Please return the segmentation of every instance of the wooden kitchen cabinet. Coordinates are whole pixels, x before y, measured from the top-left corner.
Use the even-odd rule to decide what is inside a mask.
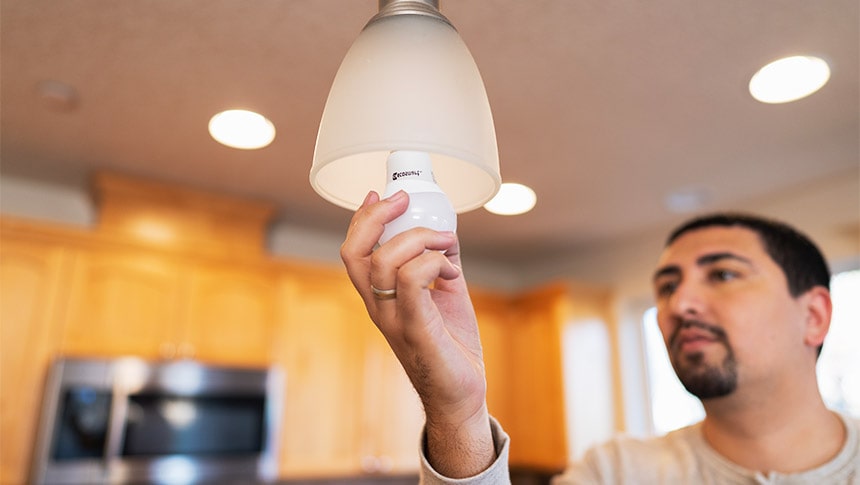
[[[165,252],[135,248],[97,247],[79,254],[75,265],[68,319],[65,326],[62,351],[66,355],[111,357],[131,355],[147,359],[192,358],[214,364],[264,367],[269,365],[273,343],[274,304],[274,275],[270,269],[256,265],[229,264],[211,259],[179,259]]]
[[[507,431],[507,425],[516,418],[512,413],[509,396],[513,391],[511,384],[511,370],[508,369],[511,349],[515,342],[512,327],[514,306],[512,298],[473,290],[471,294],[478,322],[482,346],[487,384],[487,403],[490,414],[498,420]]]
[[[216,364],[259,367],[266,367],[271,363],[273,350],[276,343],[275,320],[275,273],[268,267],[261,264],[229,265],[225,263],[207,263],[191,268],[188,285],[187,315],[183,319],[185,336],[181,341],[179,349],[191,353],[190,357]]]
[[[570,295],[563,285],[554,285],[524,294],[509,296],[475,293],[473,297],[481,334],[488,385],[487,401],[490,413],[498,419],[511,438],[510,463],[512,467],[558,471],[564,468],[568,460],[567,452],[561,346],[561,329],[568,315]]]
[[[182,303],[187,297],[182,269],[176,262],[157,253],[133,249],[95,248],[79,251],[70,287],[71,293],[68,317],[64,327],[62,351],[66,356],[99,357],[135,356],[147,359],[173,358],[176,354],[176,343],[181,334],[178,328]]]
[[[280,457],[281,477],[345,476],[361,474],[418,473],[418,442],[423,416],[420,404],[405,374],[368,316],[361,300],[343,270],[317,271],[292,270],[284,274],[279,289],[280,316],[285,337],[276,359],[286,371],[287,378]]]
[[[282,305],[281,324],[287,338],[276,358],[286,370],[287,380],[285,389],[280,456],[280,475],[285,476],[309,476],[327,474],[350,474],[359,469],[362,402],[361,395],[364,377],[361,363],[364,357],[362,320],[358,318],[364,310],[360,302],[354,299],[345,277],[306,274],[282,277],[279,289],[279,300]]]
[[[67,281],[71,263],[70,253],[60,245],[43,241],[34,241],[20,235],[4,221],[2,227],[2,243],[0,247],[0,441],[0,483],[8,484],[26,483],[32,449],[32,439],[36,435],[46,370],[60,343],[59,325],[67,300]]]
[[[562,470],[568,461],[561,335],[563,326],[567,320],[570,296],[564,287],[558,286],[543,289],[518,297],[514,314],[513,337],[515,344],[511,346],[508,363],[511,378],[510,383],[515,391],[509,398],[510,413],[513,418],[509,432],[511,438],[511,465],[531,467],[554,471]]]
[[[265,227],[274,210],[272,204],[201,191],[110,173],[99,173],[94,176],[95,197],[99,205],[98,225],[86,250],[82,251],[75,266],[69,315],[65,328],[63,349],[68,355],[103,356],[133,355],[150,359],[192,358],[214,364],[261,367],[269,364],[275,340],[275,276],[271,261],[263,252]]]
[[[364,404],[362,438],[362,469],[367,473],[377,473],[403,475],[417,472],[419,468],[419,440],[424,422],[423,408],[419,398],[400,363],[394,355],[381,333],[371,325],[366,345],[365,368]]]

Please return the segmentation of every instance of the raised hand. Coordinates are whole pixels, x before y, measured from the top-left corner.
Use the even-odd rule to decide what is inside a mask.
[[[474,475],[488,466],[495,458],[485,398],[486,382],[476,318],[460,265],[459,245],[456,235],[419,228],[402,233],[383,245],[375,248],[385,224],[404,212],[408,204],[408,195],[402,191],[381,202],[377,193],[371,192],[353,217],[340,253],[350,278],[363,300],[371,318],[383,334],[408,375],[424,405],[427,421],[427,451],[430,462],[439,473],[454,478]]]

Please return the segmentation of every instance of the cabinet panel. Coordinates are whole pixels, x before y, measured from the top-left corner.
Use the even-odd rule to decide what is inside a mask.
[[[36,433],[46,369],[59,345],[59,329],[67,293],[70,258],[68,252],[56,245],[19,241],[4,236],[0,251],[0,372],[0,436],[4,444],[0,449],[0,483],[26,483],[33,438]]]
[[[513,307],[509,299],[479,294],[472,296],[480,332],[487,383],[487,403],[490,414],[496,418],[506,430],[515,417],[511,412],[510,400],[507,395],[512,392],[511,381],[511,344],[513,337],[511,323]]]
[[[511,371],[511,383],[516,392],[509,396],[512,414],[518,418],[511,430],[511,463],[556,470],[563,469],[567,462],[566,428],[559,328],[560,322],[552,301],[544,301],[539,305],[531,305],[518,309],[516,315],[515,340],[517,344],[512,347],[510,358],[515,367]]]
[[[63,350],[67,355],[98,356],[135,355],[147,358],[172,357],[174,352],[170,345],[176,338],[179,304],[185,297],[179,267],[163,257],[139,251],[104,251],[82,251],[75,268],[69,316],[64,335]]]
[[[511,438],[510,460],[511,466],[557,470],[563,469],[567,461],[565,416],[559,329],[564,319],[566,295],[562,289],[552,288],[514,297],[478,294],[473,296],[481,334],[488,383],[487,400],[490,413],[498,419]]]
[[[384,339],[367,315],[364,305],[344,273],[294,274],[284,277],[278,300],[283,302],[284,340],[280,354],[287,376],[281,454],[281,475],[287,477],[374,474],[417,474],[419,463],[419,439],[424,420],[421,404],[405,373]]]
[[[286,370],[286,385],[280,458],[281,476],[343,475],[361,472],[362,440],[361,432],[362,394],[365,355],[364,340],[367,330],[362,326],[371,325],[360,300],[346,277],[303,274],[284,276],[279,289],[279,301],[283,304],[281,316],[285,339],[277,358]]]
[[[396,358],[382,335],[373,325],[369,324],[368,353],[366,358],[365,401],[364,411],[365,425],[363,432],[364,442],[363,462],[365,470],[370,472],[403,474],[414,473],[419,469],[419,441],[424,422],[423,408],[419,398],[400,363]]]
[[[236,268],[209,265],[196,268],[191,279],[187,324],[187,333],[179,344],[179,355],[227,365],[267,366],[271,361],[274,333],[275,280],[273,274],[263,268]]]

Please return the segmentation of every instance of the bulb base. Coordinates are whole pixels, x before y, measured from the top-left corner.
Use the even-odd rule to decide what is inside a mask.
[[[388,172],[388,181],[383,197],[388,197],[403,189],[409,196],[409,205],[403,214],[386,225],[379,243],[383,244],[398,234],[415,227],[425,227],[438,231],[456,231],[456,214],[446,195],[436,183],[432,171],[432,165],[429,155],[423,152],[395,151],[390,154],[387,164]]]

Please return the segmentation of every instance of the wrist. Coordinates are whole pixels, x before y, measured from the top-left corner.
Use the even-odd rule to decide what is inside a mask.
[[[426,455],[429,462],[438,473],[450,478],[464,478],[477,475],[490,467],[496,458],[496,453],[487,409],[485,405],[464,419],[456,419],[449,415],[440,414],[436,415],[431,411],[427,413],[426,436]]]

